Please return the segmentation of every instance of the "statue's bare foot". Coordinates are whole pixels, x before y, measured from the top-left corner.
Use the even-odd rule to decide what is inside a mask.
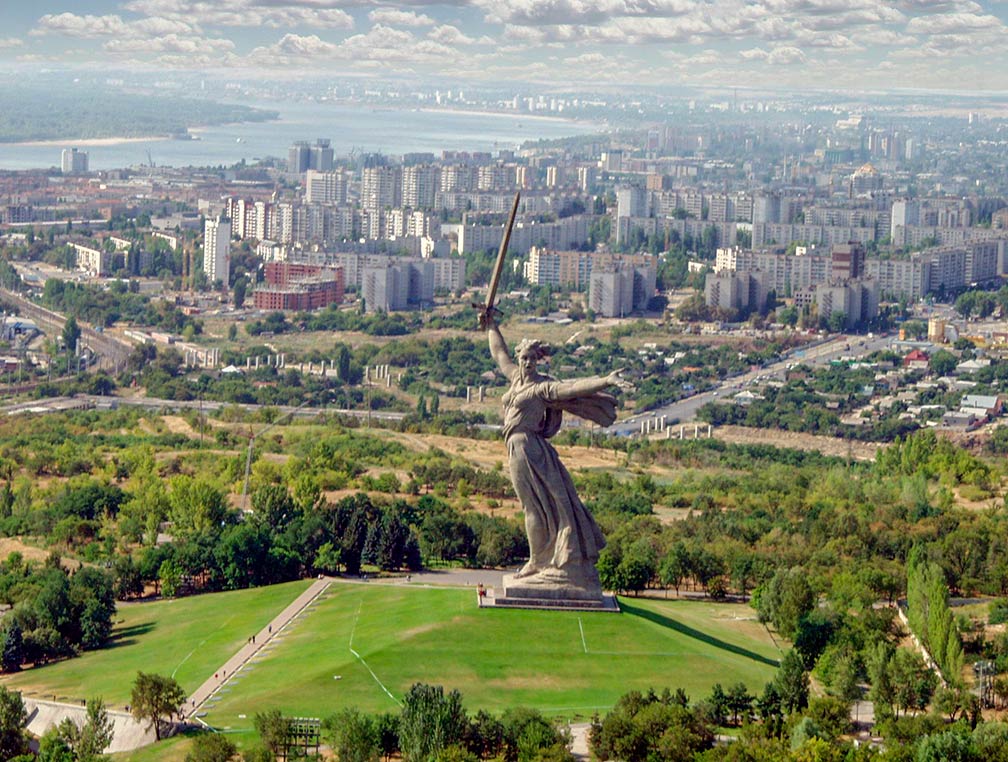
[[[527,577],[536,574],[539,570],[531,560],[512,576],[516,579]]]

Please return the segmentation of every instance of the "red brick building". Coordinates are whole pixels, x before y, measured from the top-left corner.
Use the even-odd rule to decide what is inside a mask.
[[[344,295],[344,276],[342,267],[330,268],[307,264],[280,262],[269,262],[265,268],[265,284],[254,291],[254,304],[257,309],[274,310],[314,310],[336,303],[341,303]]]

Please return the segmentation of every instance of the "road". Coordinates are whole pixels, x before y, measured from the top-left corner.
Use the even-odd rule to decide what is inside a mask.
[[[653,428],[664,417],[668,426],[674,421],[681,422],[694,421],[698,410],[708,403],[728,398],[756,382],[774,379],[782,380],[791,365],[802,363],[820,366],[845,356],[860,357],[888,347],[893,339],[891,335],[886,334],[868,338],[855,335],[841,335],[789,352],[784,358],[759,369],[749,371],[725,380],[713,388],[640,414],[634,414],[624,420],[620,420],[606,430],[612,436],[630,436],[641,433],[642,422],[648,421]]]
[[[115,406],[136,407],[157,412],[169,410],[201,410],[205,414],[216,412],[224,408],[236,408],[251,413],[267,408],[276,411],[278,418],[288,414],[295,418],[314,419],[321,414],[353,417],[363,420],[373,419],[377,421],[399,421],[406,417],[407,413],[392,411],[369,411],[326,407],[318,408],[234,403],[204,400],[181,401],[144,397],[123,397],[88,395],[76,395],[72,397],[59,397],[21,402],[0,406],[0,414],[6,414],[58,412],[69,409],[96,408]]]

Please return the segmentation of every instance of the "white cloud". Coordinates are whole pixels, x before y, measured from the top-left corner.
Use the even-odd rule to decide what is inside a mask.
[[[972,0],[901,0],[898,4],[902,7],[915,12],[959,11],[962,12],[978,12],[982,10],[982,6]]]
[[[798,63],[804,63],[808,60],[805,54],[801,49],[791,46],[784,46],[772,49],[766,60],[770,65],[788,65]]]
[[[382,8],[371,11],[367,16],[372,23],[379,23],[394,26],[416,27],[429,26],[436,24],[435,20],[425,14],[418,14],[414,11],[407,11],[390,8]]]
[[[849,36],[834,32],[828,33],[811,33],[800,35],[798,41],[804,47],[808,47],[825,48],[839,50],[864,50],[863,46],[855,42]]]
[[[178,19],[171,19],[160,17],[149,17],[130,22],[129,28],[135,32],[151,36],[174,34],[192,34],[197,31],[196,27],[185,21]]]
[[[708,49],[701,52],[683,59],[683,63],[689,65],[710,65],[722,62],[725,58],[724,54],[716,50]]]
[[[563,60],[563,65],[568,66],[582,67],[586,66],[593,67],[600,67],[608,65],[611,61],[610,57],[604,55],[600,53],[587,53],[577,56],[567,58]]]
[[[599,24],[616,15],[622,15],[626,8],[625,4],[619,0],[600,0],[596,2],[589,0],[475,0],[476,4],[487,12],[489,20],[499,23],[527,25],[562,25]]]
[[[183,20],[197,25],[232,27],[266,26],[272,28],[307,27],[326,29],[352,29],[354,24],[352,17],[336,3],[299,2],[266,3],[255,0],[233,0],[225,4],[208,0],[131,0],[123,5],[124,9],[137,13]]]
[[[770,65],[788,65],[807,62],[807,57],[801,49],[791,46],[781,46],[768,50],[756,48],[740,51],[739,55],[743,60],[754,61],[762,61]]]
[[[128,53],[202,55],[211,57],[218,54],[232,52],[235,46],[230,39],[212,39],[186,35],[169,34],[163,36],[146,39],[128,38],[109,40],[102,46],[108,53],[124,54]]]
[[[7,38],[0,38],[0,49],[12,48],[17,47],[23,46],[24,42],[21,39],[13,37],[9,37]]]
[[[979,30],[1000,29],[1005,27],[1002,21],[995,16],[970,13],[949,13],[947,14],[936,14],[921,16],[911,19],[906,28],[908,32],[914,33],[937,34],[951,34]]]
[[[38,20],[36,28],[30,32],[34,35],[57,34],[74,37],[85,38],[113,37],[117,38],[154,37],[173,34],[193,34],[197,31],[193,25],[183,20],[154,16],[126,22],[118,15],[95,16],[91,15],[79,15],[67,12],[55,15],[49,14],[43,16]]]
[[[437,42],[447,45],[470,45],[476,42],[473,38],[464,35],[457,27],[446,24],[437,27],[429,32],[428,38]]]
[[[30,33],[39,35],[46,34],[60,34],[68,36],[86,38],[120,35],[126,32],[127,26],[119,15],[105,15],[101,16],[87,15],[79,15],[68,12],[57,14],[46,14],[39,19],[36,28]]]
[[[417,38],[411,32],[378,24],[365,33],[353,35],[338,43],[325,41],[316,35],[301,36],[289,33],[272,45],[255,49],[246,57],[249,65],[271,67],[339,60],[358,68],[392,68],[400,74],[413,65],[443,65],[459,60],[459,54],[453,47],[432,39]]]
[[[316,35],[303,36],[295,34],[286,34],[278,42],[271,46],[253,50],[249,57],[254,63],[256,59],[262,59],[266,62],[280,58],[296,58],[309,59],[334,57],[338,51],[338,46],[332,43],[324,41]]]

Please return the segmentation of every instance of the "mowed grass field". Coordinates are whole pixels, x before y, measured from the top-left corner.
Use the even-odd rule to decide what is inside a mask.
[[[468,708],[498,712],[517,705],[536,707],[549,714],[576,720],[607,710],[625,691],[682,687],[694,701],[705,696],[716,681],[727,687],[739,681],[758,692],[774,673],[780,653],[748,605],[694,601],[621,598],[622,614],[478,609],[474,588],[435,588],[412,584],[337,582],[308,610],[295,620],[234,677],[205,708],[204,721],[227,731],[243,747],[254,740],[253,715],[276,707],[288,716],[324,716],[346,706],[369,712],[399,711],[399,700],[415,681],[459,689]],[[189,693],[310,584],[306,582],[121,607],[112,647],[5,678],[6,685],[34,694],[73,699],[101,696],[112,706],[124,706],[137,670],[173,675]],[[117,755],[118,759],[183,759],[192,739],[180,738],[129,754]]]
[[[521,704],[566,717],[585,717],[608,708],[628,689],[682,687],[694,700],[705,696],[716,681],[727,687],[741,680],[757,692],[774,673],[780,653],[747,605],[621,598],[622,614],[478,609],[474,589],[437,589],[406,585],[335,583],[309,614],[301,618],[231,682],[207,711],[206,722],[241,734],[251,729],[254,713],[273,708],[293,716],[322,716],[347,706],[369,711],[399,711],[398,701],[415,681],[459,689],[468,708],[498,711]]]
[[[110,705],[120,708],[129,703],[130,690],[138,670],[173,676],[190,693],[210,676],[255,633],[307,588],[310,582],[305,580],[268,587],[146,603],[120,605],[117,612],[112,645],[100,650],[86,652],[79,657],[28,670],[2,678],[7,687],[22,690],[28,695],[74,700],[100,696]]]

